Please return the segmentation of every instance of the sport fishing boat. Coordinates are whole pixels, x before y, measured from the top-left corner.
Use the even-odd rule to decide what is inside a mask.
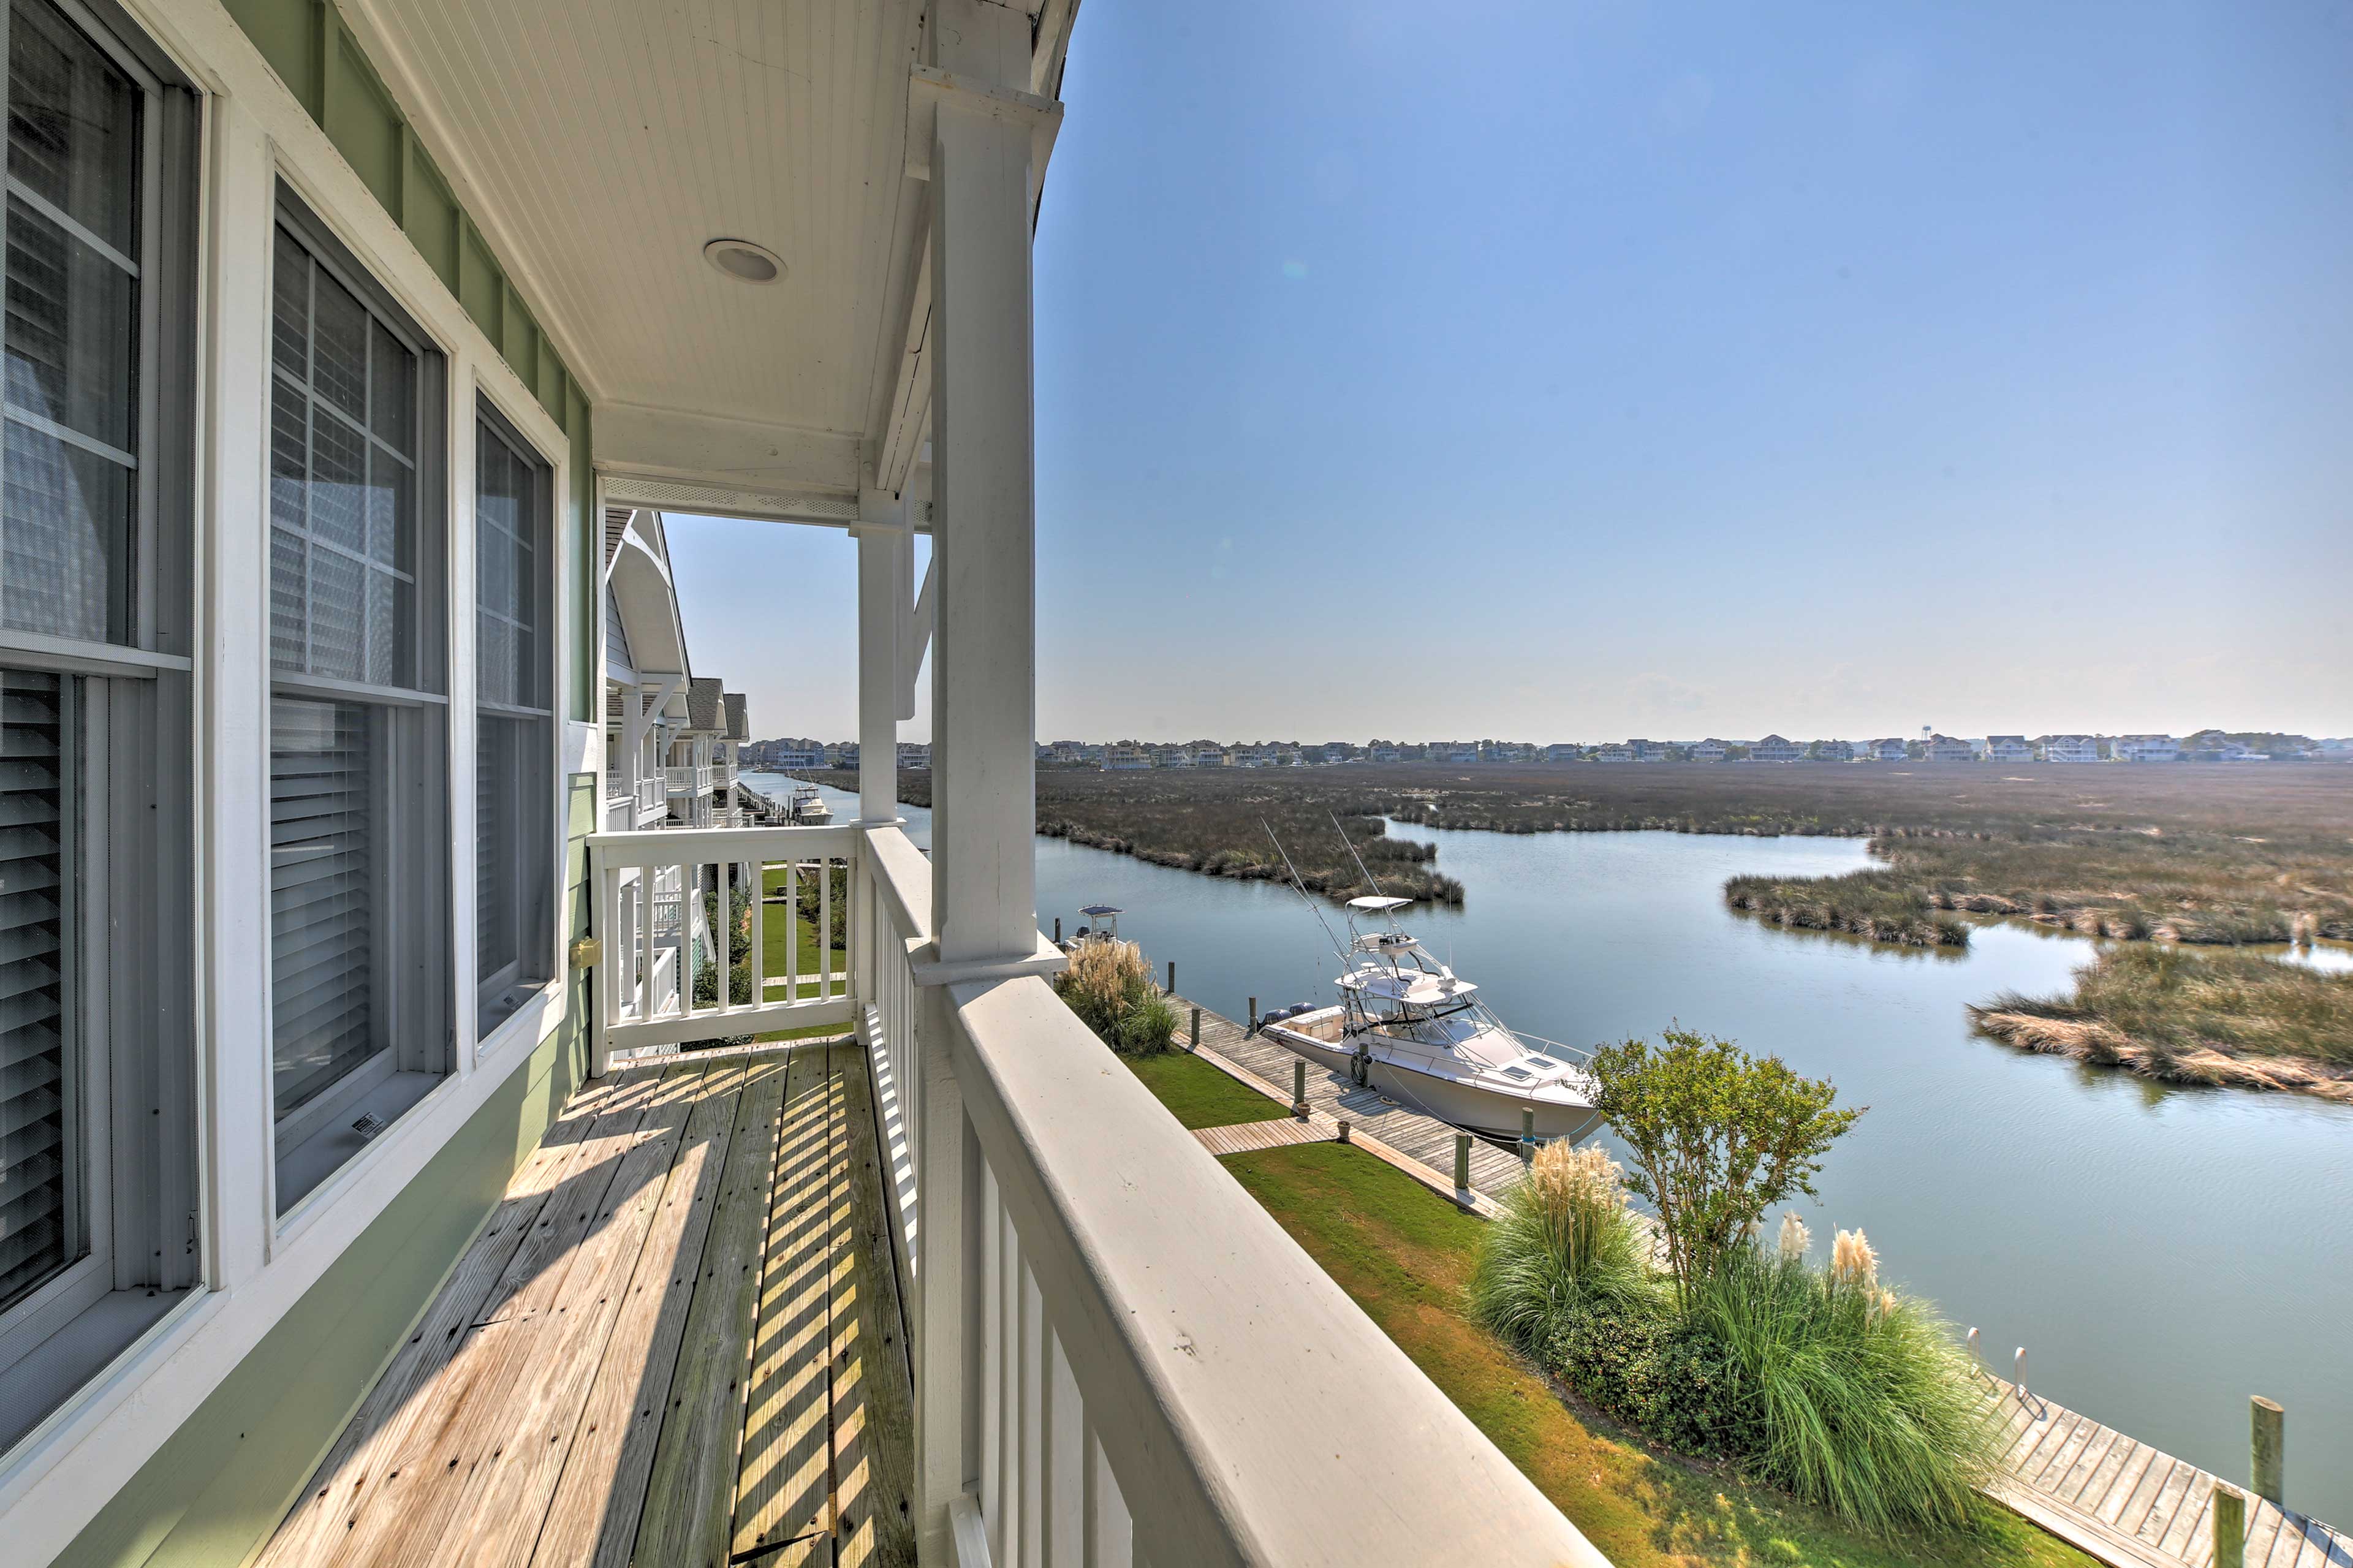
[[[830,811],[817,786],[807,782],[796,783],[788,810],[790,823],[799,826],[824,826],[830,821]]]
[[[1261,1016],[1260,1032],[1311,1062],[1347,1076],[1409,1108],[1468,1131],[1507,1141],[1521,1138],[1532,1111],[1534,1136],[1541,1141],[1580,1138],[1598,1126],[1597,1086],[1581,1064],[1590,1054],[1525,1037],[1508,1029],[1477,994],[1477,986],[1440,963],[1398,925],[1395,915],[1412,900],[1375,896],[1352,899],[1346,906],[1351,940],[1338,981],[1339,1004],[1318,1008],[1306,1005]]]

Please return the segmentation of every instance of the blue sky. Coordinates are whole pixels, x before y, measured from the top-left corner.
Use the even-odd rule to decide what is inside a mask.
[[[1820,735],[2258,727],[2353,731],[2353,5],[2335,0],[2192,5],[1535,5],[1090,3],[1081,13],[1038,241],[1039,729],[1049,737]],[[697,666],[752,692],[760,733],[853,733],[851,545],[838,532],[681,520],[672,528]]]

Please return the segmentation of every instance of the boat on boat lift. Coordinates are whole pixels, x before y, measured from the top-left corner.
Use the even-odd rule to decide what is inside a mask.
[[[1079,912],[1092,922],[1076,927],[1072,937],[1060,943],[1063,952],[1075,952],[1082,943],[1092,941],[1119,941],[1117,917],[1124,911],[1117,907],[1101,903],[1082,907]]]
[[[1491,1138],[1518,1140],[1530,1127],[1538,1141],[1582,1138],[1599,1124],[1598,1086],[1584,1067],[1589,1053],[1514,1032],[1481,1000],[1476,984],[1457,975],[1398,925],[1396,915],[1413,900],[1372,895],[1348,900],[1345,912],[1351,939],[1338,980],[1339,1003],[1319,1008],[1305,1005],[1261,1016],[1260,1032],[1294,1053],[1426,1115]]]

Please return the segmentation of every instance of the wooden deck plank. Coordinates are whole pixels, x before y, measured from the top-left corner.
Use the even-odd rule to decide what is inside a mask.
[[[839,1087],[828,1047],[796,1051],[783,1103],[754,1324],[741,1451],[732,1498],[731,1562],[754,1557],[786,1568],[818,1561],[833,1531],[828,1422],[830,1394],[828,1355],[832,1278],[829,1226],[837,1181],[847,1180],[834,1155]]]
[[[2022,1473],[2037,1489],[2055,1498],[2057,1482],[2073,1464],[2076,1457],[2099,1429],[2098,1425],[2088,1417],[2071,1413],[2072,1424],[2063,1440],[2029,1458],[2031,1469]]]
[[[863,1048],[854,1043],[834,1048],[839,1072],[844,1179],[837,1190],[847,1193],[846,1231],[838,1233],[837,1246],[845,1252],[832,1296],[837,1568],[915,1568],[917,1558],[913,1509],[913,1450],[912,1372],[891,1237],[869,1065]]]
[[[2094,1513],[2095,1518],[2112,1526],[2118,1524],[2126,1506],[2151,1466],[2159,1457],[2157,1450],[2144,1444],[2137,1444],[2134,1452],[2112,1484],[2106,1496]]]
[[[2171,1456],[2152,1449],[2152,1462],[2132,1497],[2116,1522],[2119,1530],[2138,1539],[2149,1514],[2180,1467]]]
[[[732,1135],[743,1070],[741,1062],[713,1064],[672,1164],[625,1300],[596,1368],[576,1436],[533,1552],[533,1568],[619,1568],[630,1561],[650,1468]]]
[[[475,1465],[466,1492],[430,1561],[439,1568],[524,1568],[533,1552],[549,1504],[579,1428],[582,1409],[691,1113],[701,1102],[709,1065],[688,1058],[665,1078],[569,1270],[554,1309],[530,1328],[535,1343],[525,1354],[526,1374],[496,1420],[485,1424],[492,1451]]]
[[[648,1097],[659,1072],[616,1076],[585,1089],[564,1108],[539,1145],[522,1162],[501,1200],[445,1283],[347,1422],[296,1505],[257,1561],[257,1568],[280,1568],[315,1562],[353,1524],[362,1500],[390,1453],[406,1434],[397,1421],[448,1363],[573,1161],[594,1122],[623,1100]]]
[[[684,1568],[713,1568],[726,1561],[753,1325],[757,1305],[779,1120],[786,1081],[786,1062],[752,1057],[748,1061],[723,1174],[705,1243],[670,1402],[656,1448],[633,1561]]]
[[[2095,1518],[2107,1494],[2141,1447],[2134,1440],[2117,1433],[2098,1464],[2070,1502],[2081,1510]]]
[[[2206,1472],[2192,1470],[2190,1484],[2184,1490],[2180,1506],[2158,1543],[2159,1551],[2166,1554],[2186,1558],[2188,1546],[2193,1531],[2203,1518],[2211,1501],[2215,1478]]]
[[[447,1364],[411,1405],[393,1425],[401,1428],[380,1479],[359,1501],[351,1525],[317,1563],[376,1564],[420,1562],[441,1533],[465,1484],[464,1465],[481,1451],[474,1441],[482,1413],[499,1405],[523,1371],[510,1349],[516,1328],[552,1310],[578,1241],[598,1208],[650,1100],[647,1099],[620,1100],[591,1125],[570,1164]]]
[[[1266,1149],[1335,1140],[1337,1128],[1320,1118],[1305,1121],[1290,1117],[1195,1131],[1194,1137],[1213,1154],[1220,1157]]]
[[[2267,1568],[2273,1550],[2284,1531],[2284,1516],[2277,1507],[2267,1500],[2250,1496],[2247,1502],[2250,1510],[2243,1560],[2252,1568]]]
[[[2100,1426],[2067,1471],[2051,1489],[2057,1500],[2077,1507],[2079,1497],[2120,1443],[2129,1443],[2112,1429]]]

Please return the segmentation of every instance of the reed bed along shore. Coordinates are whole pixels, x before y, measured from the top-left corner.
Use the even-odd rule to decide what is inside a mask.
[[[2061,997],[2000,996],[1968,1009],[1978,1030],[1989,1037],[2015,1047],[2121,1068],[2166,1082],[2306,1093],[2353,1104],[2353,973],[2322,972],[2258,953],[2154,943],[2107,948],[2076,973],[2073,994]]]

